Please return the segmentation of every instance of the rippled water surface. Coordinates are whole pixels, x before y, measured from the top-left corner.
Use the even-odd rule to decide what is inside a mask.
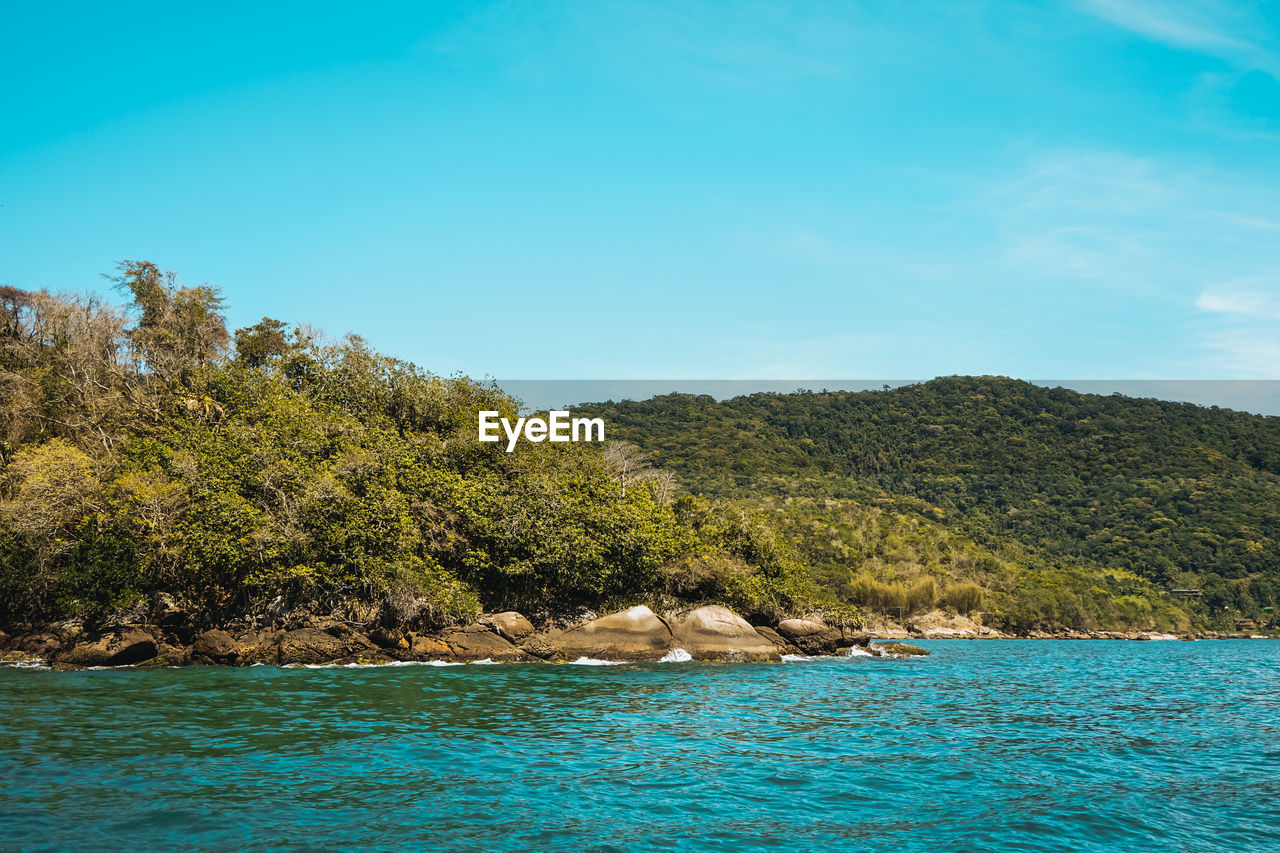
[[[415,666],[350,669],[207,669],[57,672],[0,670],[0,849],[27,850],[869,850],[1280,851],[1280,642],[926,642],[935,656],[913,662],[858,658],[749,666],[673,663],[642,666]]]

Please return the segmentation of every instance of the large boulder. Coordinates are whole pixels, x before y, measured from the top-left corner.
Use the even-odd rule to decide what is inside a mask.
[[[250,629],[236,633],[235,640],[238,646],[237,655],[237,664],[243,666],[258,664],[278,665],[279,661],[279,641],[285,632],[273,629],[255,630]]]
[[[168,594],[160,594],[154,599],[151,610],[150,621],[183,643],[191,643],[197,632],[196,619],[189,607]]]
[[[279,661],[280,665],[297,664],[318,664],[329,663],[376,653],[377,649],[371,642],[357,634],[352,633],[339,637],[318,628],[303,628],[285,632],[279,639]]]
[[[442,639],[421,635],[412,635],[410,642],[410,649],[407,656],[411,659],[419,661],[448,660],[453,659],[453,651]]]
[[[226,665],[234,665],[240,661],[241,644],[227,632],[219,629],[210,629],[197,636],[191,648],[191,656],[196,662]]]
[[[902,658],[920,656],[929,656],[929,652],[923,648],[909,644],[895,641],[887,642],[872,643],[868,648],[871,653],[884,657],[895,657]]]
[[[402,652],[410,649],[411,645],[404,632],[398,629],[390,629],[383,627],[377,627],[367,635],[375,644],[383,649]]]
[[[485,615],[479,623],[486,626],[501,636],[513,643],[518,643],[535,632],[535,628],[521,613],[511,611]]]
[[[58,658],[61,663],[79,666],[119,666],[139,663],[156,657],[158,649],[157,642],[151,634],[136,627],[126,627],[114,630],[94,640],[79,643]]]
[[[675,646],[683,649],[696,660],[777,661],[780,656],[777,646],[738,615],[721,606],[711,605],[673,615],[667,621]]]
[[[529,658],[526,654],[506,639],[490,631],[484,625],[473,625],[443,632],[440,638],[448,647],[455,659],[464,661],[492,660],[496,662],[524,661]]]
[[[39,632],[15,638],[11,642],[12,648],[25,653],[33,658],[48,659],[56,656],[70,645],[57,635],[49,632]]]
[[[156,656],[140,663],[136,666],[157,668],[170,667],[180,667],[190,665],[192,661],[190,650],[184,646],[170,644],[161,640],[157,645],[157,651]]]
[[[841,630],[821,622],[799,619],[789,619],[778,623],[777,632],[806,655],[830,655],[835,653],[839,647],[853,645],[844,639]]]
[[[780,654],[784,654],[799,653],[799,649],[790,643],[787,639],[783,637],[774,629],[766,626],[755,626],[755,629],[758,634],[773,644]]]
[[[583,657],[616,661],[657,661],[673,649],[673,637],[667,625],[647,606],[641,605],[625,611],[607,615],[565,631],[555,632],[546,636],[546,641],[564,657],[571,660]]]

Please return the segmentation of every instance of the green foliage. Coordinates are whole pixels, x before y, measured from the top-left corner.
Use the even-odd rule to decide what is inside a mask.
[[[671,395],[641,402],[599,404],[585,408],[608,421],[612,435],[635,442],[694,491],[723,498],[834,499],[882,510],[895,520],[887,526],[852,531],[846,521],[818,533],[800,529],[799,521],[816,522],[811,505],[794,504],[776,514],[789,537],[796,536],[819,581],[836,591],[849,583],[848,570],[876,572],[913,547],[914,536],[950,537],[930,570],[976,582],[990,607],[1017,596],[1023,604],[1002,607],[1011,622],[1138,624],[1186,620],[1184,610],[1205,624],[1233,613],[1263,618],[1280,593],[1280,419],[1176,403],[1084,394],[996,377],[953,377],[883,392],[759,394],[718,402],[707,396]],[[1145,603],[1140,606],[1096,579],[1110,574],[1147,582],[1134,594]],[[1054,582],[1009,584],[1017,567],[1064,573]],[[1175,602],[1160,593],[1175,588],[1203,588],[1203,602]],[[1082,593],[1094,584],[1112,591],[1104,607]]]
[[[132,296],[131,323],[82,301],[41,294],[0,293],[0,368],[0,383],[25,390],[0,406],[9,430],[0,451],[0,621],[47,617],[121,605],[164,591],[216,616],[330,612],[413,627],[472,619],[482,607],[519,609],[536,614],[634,598],[691,601],[714,595],[770,617],[798,613],[820,599],[807,576],[758,517],[723,506],[671,501],[671,480],[647,472],[631,479],[623,495],[610,454],[592,445],[522,444],[514,454],[475,440],[478,410],[515,415],[517,403],[491,384],[434,375],[376,352],[355,335],[334,343],[268,318],[228,336],[216,290],[184,287],[150,263],[124,263],[119,283]],[[101,374],[113,384],[111,417],[87,417],[93,406],[76,396],[81,413],[68,420],[65,383],[36,379],[84,374],[85,352],[66,349],[40,317],[94,317],[111,349]],[[681,579],[679,567],[722,566],[712,584]]]

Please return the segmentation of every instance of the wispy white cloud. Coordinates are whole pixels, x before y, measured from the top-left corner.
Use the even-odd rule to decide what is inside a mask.
[[[1150,39],[1174,47],[1196,51],[1218,58],[1240,68],[1258,69],[1280,79],[1280,56],[1271,43],[1275,40],[1259,20],[1252,16],[1240,4],[1226,5],[1218,2],[1158,3],[1145,0],[1082,0],[1081,6],[1091,14]]]
[[[1195,305],[1207,316],[1200,335],[1200,347],[1226,375],[1248,377],[1280,378],[1280,278],[1258,278],[1212,285],[1201,292]]]
[[[1196,300],[1196,307],[1208,312],[1233,315],[1256,320],[1280,320],[1280,281],[1257,280],[1248,282],[1217,285],[1206,288]]]

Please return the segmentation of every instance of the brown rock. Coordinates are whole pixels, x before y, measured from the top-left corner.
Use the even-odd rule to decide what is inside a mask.
[[[917,646],[895,641],[871,644],[870,650],[874,653],[884,656],[898,657],[929,656],[929,652]]]
[[[452,660],[453,652],[445,642],[437,638],[416,635],[412,637],[409,654],[414,660]]]
[[[783,637],[775,630],[766,626],[755,626],[756,632],[769,641],[782,653],[790,653],[799,651],[790,642]]]
[[[160,642],[157,647],[157,652],[155,656],[136,665],[140,667],[175,667],[186,666],[192,663],[190,651],[186,647]]]
[[[545,636],[535,635],[526,638],[519,644],[519,648],[531,657],[543,660],[554,660],[560,654],[558,649]]]
[[[135,664],[156,657],[158,647],[154,637],[141,629],[125,627],[117,629],[95,640],[81,643],[59,656],[59,662],[80,666],[117,666]]]
[[[264,664],[275,665],[279,664],[279,641],[285,632],[267,629],[260,631],[244,631],[236,636],[238,657],[237,661],[238,665],[246,666],[258,663]]]
[[[520,612],[508,611],[482,617],[481,624],[487,626],[501,636],[514,643],[518,643],[535,632],[534,626]]]
[[[318,628],[302,628],[286,632],[279,638],[279,661],[280,665],[297,664],[315,664],[330,663],[374,652],[375,648],[367,639],[355,634],[339,637]]]
[[[14,649],[34,657],[47,659],[57,654],[67,647],[59,637],[52,633],[41,632],[22,636],[15,638],[11,644]]]
[[[156,599],[152,607],[151,616],[152,622],[185,642],[190,642],[195,635],[197,630],[194,617],[190,610],[169,595],[161,594]]]
[[[453,657],[459,660],[472,661],[489,659],[498,662],[523,661],[529,659],[526,654],[507,640],[482,627],[480,631],[471,630],[472,626],[444,632],[441,638],[447,645]]]
[[[219,629],[210,629],[197,636],[191,648],[191,656],[195,661],[224,665],[234,665],[239,662],[241,648],[241,644],[227,632]]]
[[[824,623],[809,620],[789,619],[779,623],[776,631],[807,655],[833,655],[844,641],[840,630]]]
[[[660,659],[672,649],[673,638],[666,624],[647,607],[641,605],[624,611],[604,616],[572,629],[546,635],[546,640],[566,658],[571,660],[583,657],[617,661],[651,661]]]
[[[684,650],[697,660],[778,661],[780,656],[777,646],[735,613],[721,606],[711,605],[675,615],[667,620],[667,624],[674,639],[673,645]]]
[[[400,648],[400,645],[404,639],[404,634],[400,631],[380,627],[375,629],[369,634],[369,638],[378,646],[385,649],[393,649]]]

